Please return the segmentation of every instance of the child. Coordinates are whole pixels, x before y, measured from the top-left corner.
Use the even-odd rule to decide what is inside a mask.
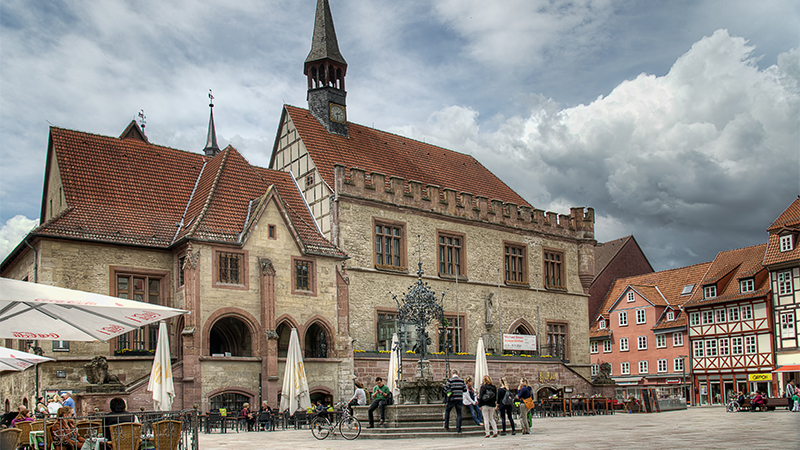
[[[792,412],[800,412],[800,396],[796,390],[791,400],[792,400],[793,404]]]

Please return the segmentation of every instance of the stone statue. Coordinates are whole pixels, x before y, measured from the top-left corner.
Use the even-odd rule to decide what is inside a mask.
[[[492,300],[494,293],[491,291],[485,301],[485,325],[488,330],[493,324],[493,304]]]
[[[84,366],[87,377],[87,381],[91,384],[119,384],[120,382],[116,375],[110,374],[108,372],[108,363],[105,357],[101,356],[97,356],[92,359],[92,361]]]
[[[610,373],[611,375],[611,364],[606,362],[601,364],[599,368],[599,373],[592,381],[593,383],[598,384],[614,384],[614,382],[611,378]]]

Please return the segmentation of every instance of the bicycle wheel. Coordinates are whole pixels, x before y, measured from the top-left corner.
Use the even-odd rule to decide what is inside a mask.
[[[327,417],[320,416],[316,416],[312,421],[310,426],[313,435],[316,439],[321,440],[327,438],[331,431],[332,427],[330,422]]]
[[[339,430],[341,434],[345,439],[350,440],[356,439],[360,434],[361,430],[361,426],[359,421],[354,417],[346,417],[340,422],[339,426]]]

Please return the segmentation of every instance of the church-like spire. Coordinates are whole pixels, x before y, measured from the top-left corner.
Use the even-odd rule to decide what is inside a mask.
[[[214,121],[213,110],[214,105],[212,92],[209,88],[209,92],[208,96],[210,101],[209,105],[210,109],[210,117],[208,129],[207,140],[206,145],[204,150],[206,157],[212,157],[216,155],[220,150],[217,143]]]
[[[318,0],[316,14],[314,30],[312,42],[312,47],[305,61],[306,65],[306,73],[310,63],[318,62],[322,60],[327,59],[334,61],[346,66],[347,64],[344,58],[340,52],[328,0]]]
[[[346,109],[345,77],[347,68],[347,64],[339,49],[333,21],[328,0],[318,0],[311,49],[304,63],[304,73],[307,77],[308,87],[307,97],[311,114],[322,124],[329,133],[348,136]]]

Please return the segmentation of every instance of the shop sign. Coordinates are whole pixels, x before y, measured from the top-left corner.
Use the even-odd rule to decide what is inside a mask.
[[[666,379],[666,384],[680,384],[681,382],[681,380],[679,379]]]
[[[503,346],[504,350],[521,351],[537,351],[536,340],[536,335],[503,334]]]
[[[756,374],[749,374],[749,381],[755,382],[764,381],[770,381],[772,380],[771,373],[760,373]]]

